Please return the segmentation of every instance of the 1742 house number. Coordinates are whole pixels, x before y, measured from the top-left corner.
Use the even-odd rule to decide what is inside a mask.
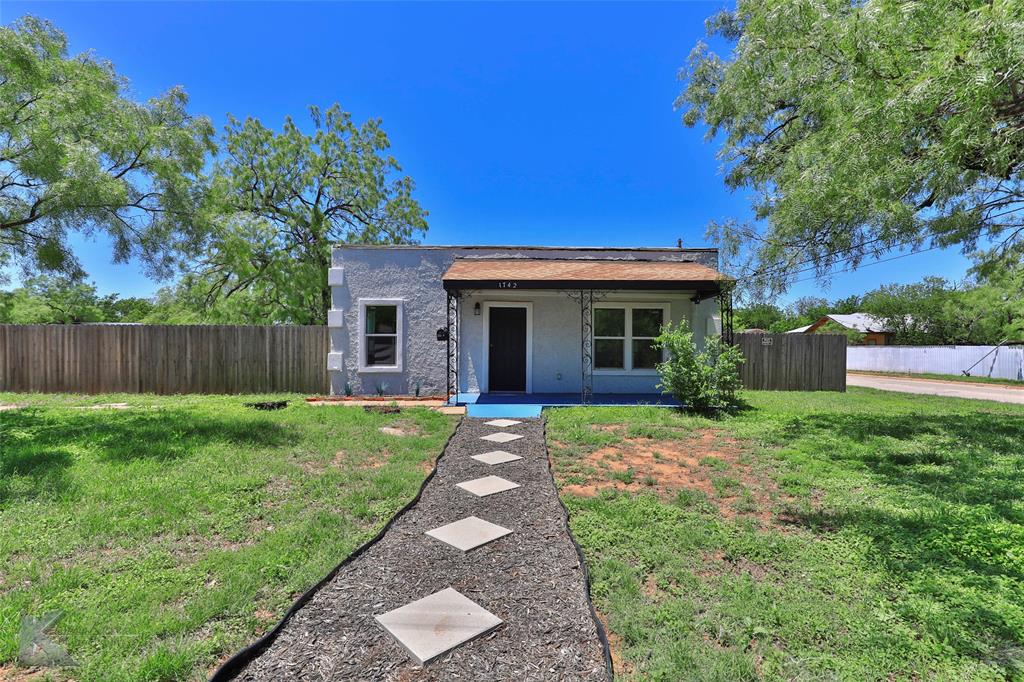
[[[516,289],[518,286],[518,282],[512,281],[499,281],[497,284],[497,288],[502,289]]]

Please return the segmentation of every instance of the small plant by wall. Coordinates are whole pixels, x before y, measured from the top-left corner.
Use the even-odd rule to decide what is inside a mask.
[[[657,386],[670,393],[681,403],[693,411],[704,413],[714,413],[736,408],[739,402],[737,393],[741,386],[739,367],[744,358],[739,348],[723,342],[720,336],[706,338],[703,350],[698,350],[692,333],[684,321],[677,326],[665,325],[656,340],[659,347],[668,351],[669,358],[656,366],[662,381]]]

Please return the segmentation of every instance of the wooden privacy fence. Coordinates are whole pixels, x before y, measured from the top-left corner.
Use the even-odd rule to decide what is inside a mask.
[[[111,392],[172,394],[183,393],[222,393],[226,394],[276,392],[328,393],[329,382],[326,364],[329,340],[326,326],[206,326],[89,324],[85,325],[0,325],[0,391],[97,394]]]
[[[846,391],[846,337],[839,334],[776,334],[740,333],[734,336],[747,361],[741,367],[741,380],[745,388],[762,390],[829,391]]]

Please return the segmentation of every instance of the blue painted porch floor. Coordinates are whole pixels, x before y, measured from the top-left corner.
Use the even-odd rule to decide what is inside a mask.
[[[580,393],[534,393],[530,394],[514,393],[460,393],[457,397],[458,403],[467,405],[467,416],[493,418],[503,417],[512,418],[529,418],[539,416],[544,407],[556,407],[577,406],[581,404]],[[659,394],[621,394],[597,393],[592,396],[591,404],[602,406],[627,406],[648,405],[664,407],[677,407],[680,403],[670,396]]]

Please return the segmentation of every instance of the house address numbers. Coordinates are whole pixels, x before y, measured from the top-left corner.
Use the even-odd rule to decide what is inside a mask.
[[[514,281],[498,281],[497,284],[497,288],[502,289],[514,289],[518,288],[518,282]]]

